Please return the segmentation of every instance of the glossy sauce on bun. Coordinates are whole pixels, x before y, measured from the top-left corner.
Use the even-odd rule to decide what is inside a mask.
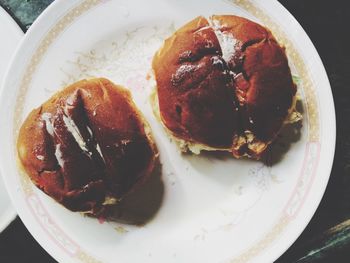
[[[160,118],[169,133],[181,143],[183,150],[190,150],[197,153],[201,150],[219,150],[230,151],[236,157],[248,156],[258,159],[270,143],[274,140],[291,113],[295,111],[296,87],[293,81],[284,48],[279,45],[269,30],[254,22],[241,17],[230,15],[215,16],[208,18],[198,17],[177,30],[170,38],[166,39],[163,45],[154,56],[152,65],[157,86],[156,93],[158,100]]]
[[[30,113],[24,122],[20,130],[17,144],[19,160],[23,168],[37,187],[70,210],[97,214],[107,205],[114,204],[147,179],[153,170],[158,154],[147,124],[143,117],[134,104],[128,90],[105,79],[93,79],[80,81],[58,92],[47,101]]]

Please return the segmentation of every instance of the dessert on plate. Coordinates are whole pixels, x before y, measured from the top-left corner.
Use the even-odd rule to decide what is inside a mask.
[[[122,87],[114,84],[108,80],[100,79],[82,80],[58,92],[47,101],[30,113],[24,122],[20,130],[17,143],[18,155],[22,167],[37,187],[67,208],[73,211],[79,211],[95,215],[99,214],[106,206],[116,203],[126,195],[147,180],[154,169],[158,154],[148,124],[133,102],[129,91]]]
[[[244,156],[259,159],[286,123],[300,120],[301,116],[295,109],[297,88],[293,81],[284,48],[280,45],[268,29],[254,22],[244,18],[232,15],[214,15],[209,18],[197,17],[179,29],[165,41],[163,45],[154,56],[152,66],[156,83],[155,103],[155,110],[166,130],[178,143],[182,151],[190,151],[199,154],[201,150],[228,151],[238,158]]]

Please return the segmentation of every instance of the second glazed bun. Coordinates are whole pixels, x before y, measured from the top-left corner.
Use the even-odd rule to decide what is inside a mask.
[[[213,16],[209,19],[198,17],[177,30],[171,37],[166,40],[160,50],[154,56],[152,64],[157,85],[157,94],[161,121],[172,136],[179,140],[186,148],[198,153],[201,149],[210,150],[223,150],[230,151],[236,157],[247,156],[259,158],[270,143],[274,140],[291,113],[295,110],[295,97],[297,89],[293,82],[285,51],[277,42],[269,30],[254,22],[241,17],[230,15]]]

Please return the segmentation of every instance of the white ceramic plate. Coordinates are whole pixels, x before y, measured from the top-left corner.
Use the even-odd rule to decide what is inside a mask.
[[[207,0],[199,2],[194,0],[117,0],[113,1],[75,0],[71,1],[55,1],[38,19],[27,34],[7,76],[1,103],[0,135],[3,154],[1,154],[1,172],[20,216],[33,235],[48,252],[61,262],[199,262],[203,263],[254,262],[271,262],[280,256],[298,237],[314,214],[326,187],[331,169],[335,144],[335,113],[330,86],[320,59],[308,37],[293,17],[276,1],[233,0],[229,1]],[[304,120],[299,135],[291,132],[284,132],[279,142],[275,146],[270,157],[274,164],[269,166],[257,161],[239,160],[223,157],[181,155],[152,114],[148,96],[153,84],[145,78],[150,70],[150,62],[154,53],[175,29],[198,15],[208,16],[212,14],[232,14],[244,16],[266,25],[286,48],[302,99]],[[159,208],[150,221],[141,227],[89,218],[68,211],[37,190],[17,168],[15,142],[19,127],[29,111],[43,102],[64,85],[80,79],[94,76],[103,76],[130,88],[138,105],[151,124],[160,152],[163,166],[162,183],[151,189],[153,201]],[[149,206],[146,199],[141,201],[144,208]],[[157,194],[162,189],[163,196]]]
[[[1,38],[0,45],[0,93],[2,89],[1,84],[3,80],[3,77],[8,66],[11,58],[14,53],[15,49],[19,43],[22,38],[23,33],[17,24],[11,17],[4,9],[0,7],[0,34]],[[16,216],[16,212],[11,203],[4,185],[2,180],[0,177],[0,233],[13,221]]]

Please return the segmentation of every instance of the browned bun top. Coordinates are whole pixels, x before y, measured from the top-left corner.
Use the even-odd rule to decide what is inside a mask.
[[[17,143],[19,158],[25,170],[37,187],[71,210],[96,213],[102,207],[107,198],[120,199],[148,176],[153,169],[156,156],[156,150],[152,140],[146,130],[143,118],[132,101],[129,91],[105,79],[93,79],[80,81],[58,92],[41,106],[31,112],[21,127]]]
[[[269,30],[258,24],[244,18],[231,15],[213,16],[208,20],[202,17],[198,17],[175,32],[164,44],[153,59],[153,69],[156,77],[160,112],[163,123],[176,137],[192,142],[220,148],[235,148],[234,136],[244,136],[248,132],[253,133],[256,139],[268,144],[274,139],[281,128],[293,103],[293,99],[296,92],[284,50],[276,41]],[[254,155],[259,153],[249,153],[249,147],[241,143],[240,152],[232,152],[238,157],[245,154]]]

